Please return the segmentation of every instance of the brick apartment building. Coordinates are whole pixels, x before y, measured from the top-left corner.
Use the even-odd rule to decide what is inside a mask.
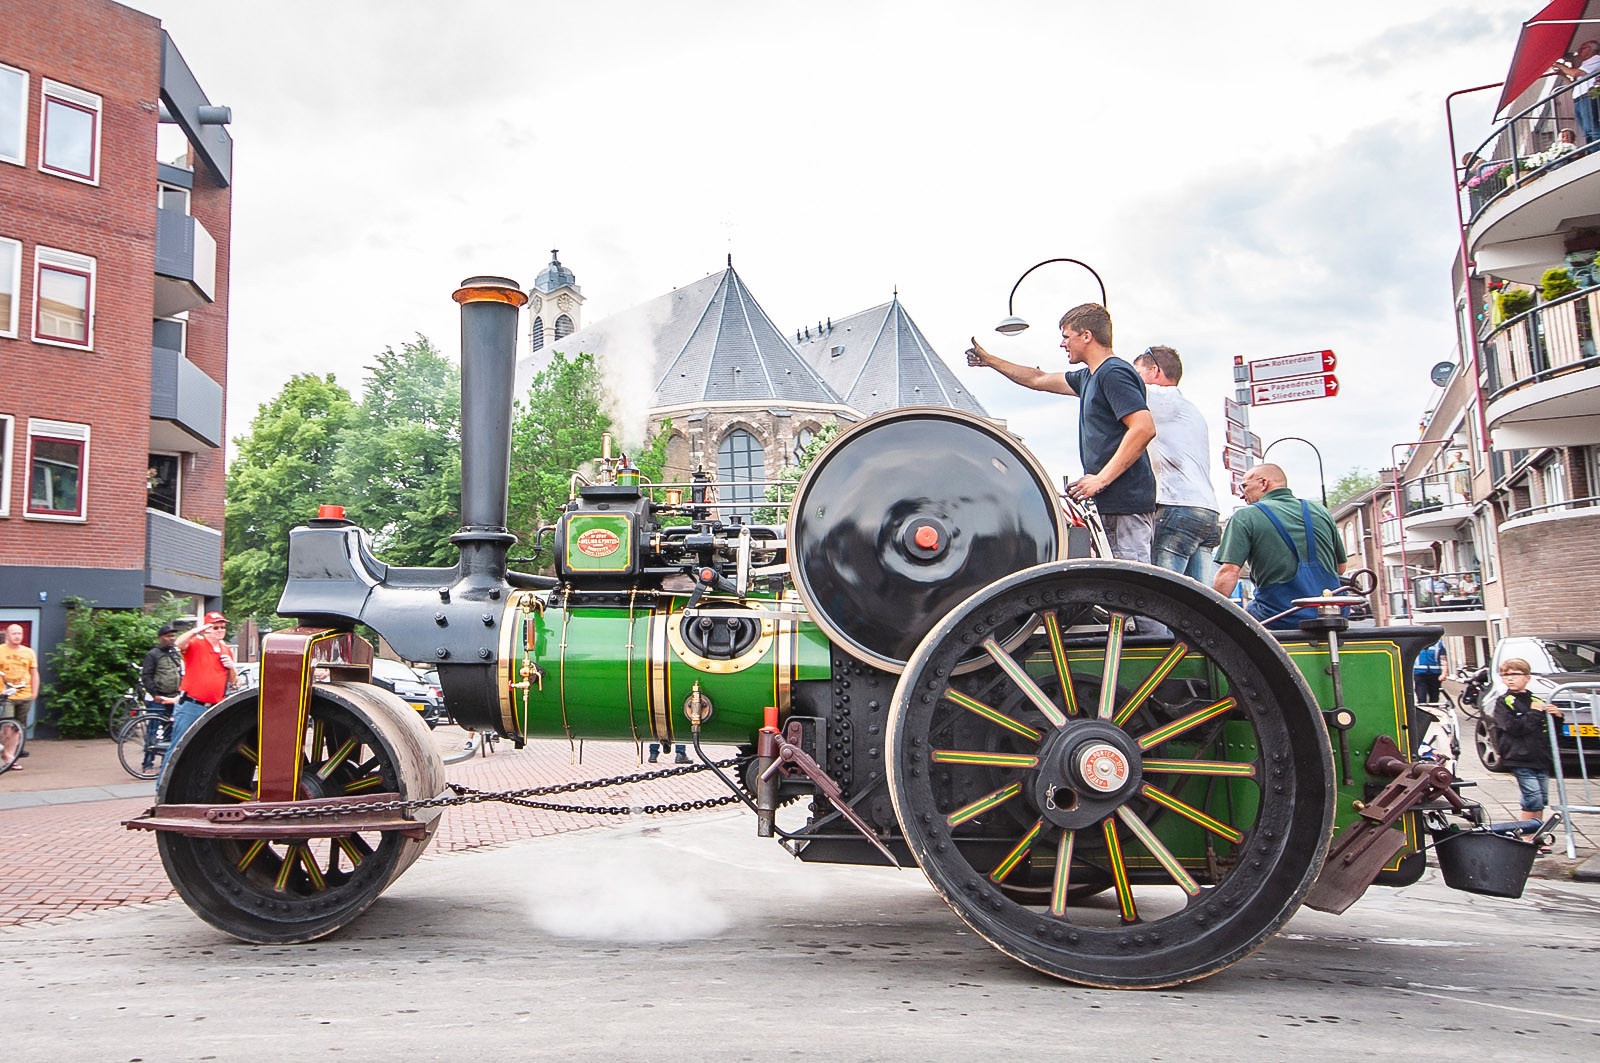
[[[212,106],[159,20],[108,0],[8,4],[0,40],[0,624],[21,623],[42,664],[65,632],[68,599],[83,598],[102,607],[139,608],[171,592],[204,607],[219,603],[221,583],[232,142],[226,108]]]

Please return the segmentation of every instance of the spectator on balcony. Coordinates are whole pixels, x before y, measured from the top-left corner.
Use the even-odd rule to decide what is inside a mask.
[[[1600,141],[1600,101],[1593,93],[1598,87],[1594,76],[1600,71],[1600,42],[1589,40],[1579,45],[1574,60],[1560,59],[1551,67],[1551,72],[1573,83],[1571,97],[1576,118],[1584,134],[1586,145]]]

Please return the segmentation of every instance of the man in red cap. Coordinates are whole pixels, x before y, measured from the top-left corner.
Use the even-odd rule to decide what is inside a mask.
[[[197,625],[177,635],[174,645],[183,653],[184,674],[175,711],[170,739],[171,747],[175,748],[182,734],[209,708],[222,700],[237,681],[237,671],[232,653],[224,643],[227,621],[221,612],[207,612]]]

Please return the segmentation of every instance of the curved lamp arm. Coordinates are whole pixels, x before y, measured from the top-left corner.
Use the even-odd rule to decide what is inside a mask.
[[[1022,282],[1035,270],[1045,265],[1061,262],[1076,264],[1089,271],[1096,281],[1100,291],[1100,303],[1104,306],[1107,300],[1105,286],[1099,274],[1085,262],[1072,258],[1062,257],[1045,260],[1030,267],[1020,276],[1014,285],[1008,298],[1008,311],[1006,319],[996,326],[996,331],[1009,335],[1017,334],[1029,327],[1026,321],[1014,315],[1014,297]]]

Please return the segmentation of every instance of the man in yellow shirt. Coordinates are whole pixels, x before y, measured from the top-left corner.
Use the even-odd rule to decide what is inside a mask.
[[[25,731],[31,728],[33,703],[38,691],[40,680],[36,656],[31,648],[23,644],[24,630],[19,624],[12,624],[6,627],[4,644],[0,644],[0,681],[10,693],[9,700],[0,705],[0,716],[14,718],[22,723]],[[16,751],[6,748],[5,753],[8,758]],[[13,764],[12,770],[20,769],[22,764]]]

